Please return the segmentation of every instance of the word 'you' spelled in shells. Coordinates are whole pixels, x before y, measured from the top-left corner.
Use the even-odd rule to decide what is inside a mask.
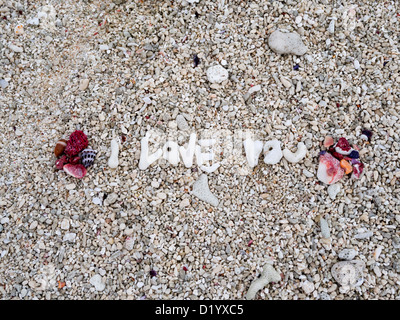
[[[149,140],[150,138],[148,134],[141,139],[141,151],[139,165],[139,169],[144,170],[161,158],[167,160],[170,164],[175,166],[182,162],[186,168],[192,167],[195,157],[197,166],[203,171],[210,173],[218,169],[221,164],[220,162],[212,163],[215,159],[215,152],[211,149],[216,142],[216,139],[197,139],[196,133],[191,133],[188,142],[185,146],[179,146],[177,142],[169,140],[161,147],[151,153],[149,147]],[[297,143],[297,150],[293,152],[286,148],[282,151],[280,141],[275,139],[265,142],[258,140],[254,140],[248,138],[243,141],[243,145],[247,162],[250,168],[256,167],[260,156],[262,152],[264,156],[264,163],[269,164],[277,164],[283,156],[289,163],[296,163],[302,160],[307,155],[307,148],[303,142]],[[208,148],[207,152],[203,152],[203,148]]]

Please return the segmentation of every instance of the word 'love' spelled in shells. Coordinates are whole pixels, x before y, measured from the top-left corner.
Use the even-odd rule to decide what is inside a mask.
[[[159,159],[165,159],[172,165],[177,166],[181,161],[187,169],[192,166],[195,160],[198,167],[203,171],[210,173],[220,168],[221,162],[216,161],[216,155],[228,155],[234,161],[236,157],[232,151],[225,147],[221,150],[217,145],[217,139],[213,138],[203,139],[197,139],[197,133],[191,133],[188,142],[180,146],[175,140],[169,139],[161,146],[150,151],[149,143],[151,142],[150,133],[141,139],[141,151],[139,165],[139,169],[145,170]],[[302,160],[307,154],[307,148],[303,142],[297,143],[297,149],[294,153],[287,148],[282,150],[280,141],[275,139],[264,142],[259,140],[255,140],[245,136],[239,145],[244,148],[247,163],[250,168],[257,166],[261,152],[264,156],[264,163],[269,164],[277,164],[283,156],[289,162],[296,163]]]

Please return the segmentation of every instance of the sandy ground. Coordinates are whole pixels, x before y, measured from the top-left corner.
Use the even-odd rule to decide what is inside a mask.
[[[395,1],[147,1],[38,1],[0,1],[0,171],[0,298],[6,299],[245,299],[251,285],[261,274],[265,265],[272,272],[252,298],[264,300],[271,299],[399,299],[400,272],[399,111],[399,2]],[[140,170],[141,140],[151,130],[158,132],[160,146],[168,135],[176,135],[180,147],[188,141],[190,131],[205,139],[217,137],[220,144],[214,160],[222,163],[214,172],[207,172],[195,162],[187,167],[181,161],[175,166],[162,158],[144,170]],[[364,170],[359,180],[346,175],[338,183],[337,194],[328,194],[328,186],[317,179],[320,152],[327,134],[337,140],[342,136],[358,147]],[[249,168],[239,140],[237,154],[228,146],[241,131],[251,132],[259,141],[278,139],[283,147],[295,151],[298,142],[304,142],[308,154],[296,164],[283,158],[275,165],[264,164],[262,155],[254,168]],[[54,148],[60,138],[68,139],[75,130],[81,130],[87,135],[90,147],[98,151],[95,161],[81,180],[55,168]],[[297,33],[308,50],[304,55],[278,54],[268,46],[268,36],[278,28]],[[228,71],[229,77],[220,83],[210,83],[206,70],[218,64]],[[192,189],[205,173],[207,182],[199,194],[213,195],[216,201],[206,202]],[[118,165],[114,170],[108,166],[113,138],[119,144]],[[347,261],[351,275],[346,279],[334,277],[337,263]],[[370,142],[361,138],[364,128],[373,132]],[[151,153],[157,149],[155,141],[151,141]]]

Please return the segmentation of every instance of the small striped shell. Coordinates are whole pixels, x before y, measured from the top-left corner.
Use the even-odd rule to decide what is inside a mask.
[[[82,163],[85,167],[86,168],[92,165],[94,162],[97,153],[98,152],[92,149],[88,148],[81,151],[81,158]]]

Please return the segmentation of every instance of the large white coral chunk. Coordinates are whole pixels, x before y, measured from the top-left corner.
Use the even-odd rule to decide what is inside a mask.
[[[303,55],[308,51],[307,47],[303,43],[301,39],[299,34],[292,32],[284,32],[277,30],[270,35],[268,40],[268,44],[271,50],[279,54],[288,54]]]
[[[252,282],[252,283],[246,295],[246,299],[249,300],[254,299],[258,291],[262,289],[268,284],[271,282],[277,282],[281,280],[281,275],[273,268],[271,264],[268,263],[264,265],[263,270],[260,277]]]

